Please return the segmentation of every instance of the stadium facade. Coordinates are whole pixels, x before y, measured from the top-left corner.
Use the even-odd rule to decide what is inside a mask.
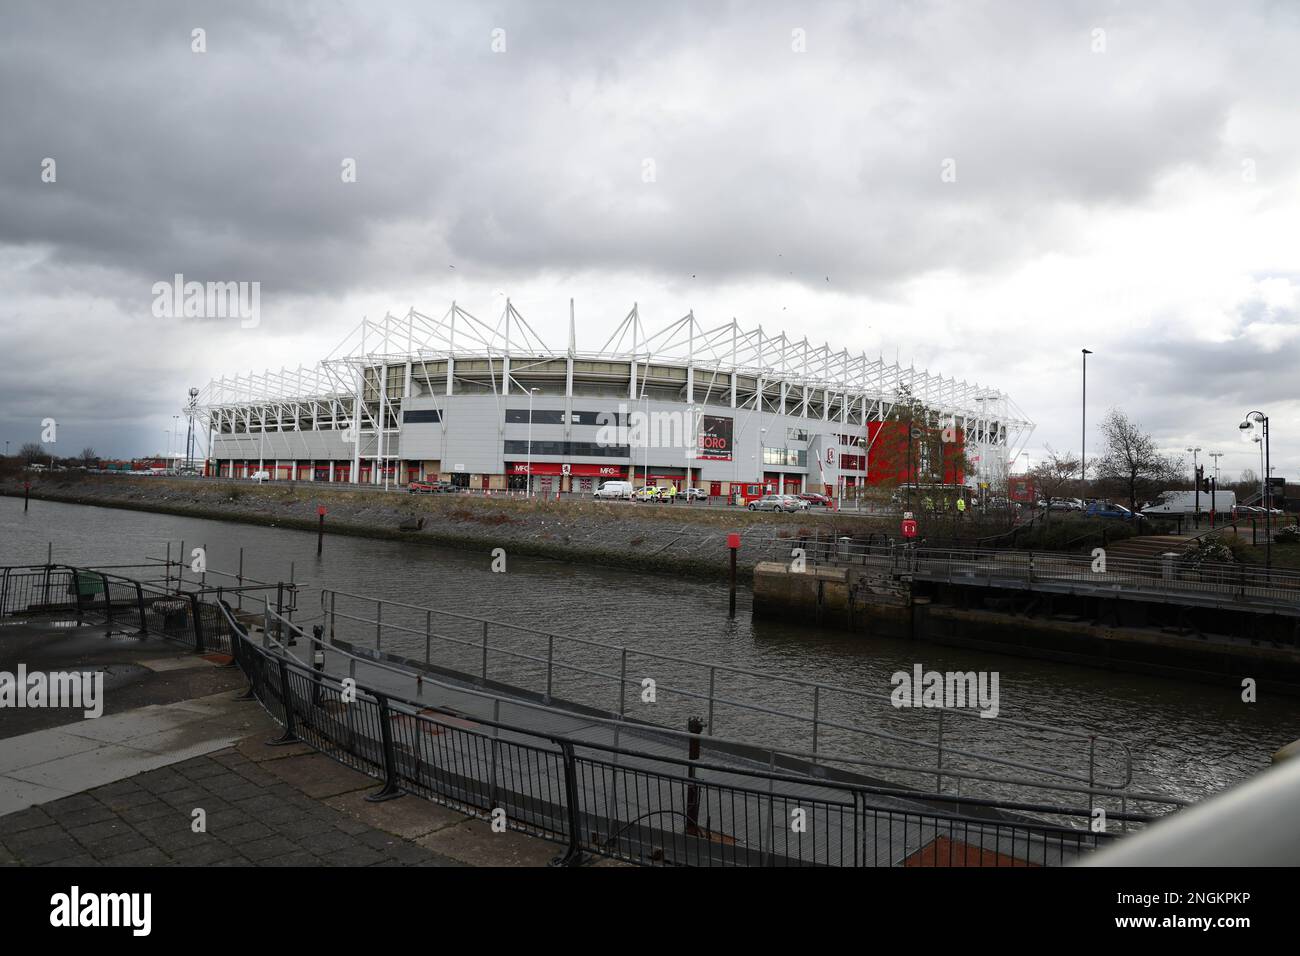
[[[1033,428],[1008,395],[998,390],[779,335],[730,323],[706,329],[691,314],[648,334],[635,305],[598,351],[579,350],[571,302],[567,348],[550,349],[508,300],[494,326],[453,304],[440,319],[417,312],[363,321],[343,344],[314,367],[217,378],[195,396],[189,409],[200,436],[207,425],[206,473],[240,479],[264,470],[276,479],[383,484],[438,479],[478,491],[524,488],[531,474],[536,491],[590,492],[610,478],[662,486],[699,487],[716,496],[747,490],[842,493],[888,477],[904,481],[920,472],[909,451],[907,471],[881,453],[921,426],[942,430],[964,465],[943,468],[945,482],[1000,484]],[[908,405],[908,421],[899,421],[900,402]]]

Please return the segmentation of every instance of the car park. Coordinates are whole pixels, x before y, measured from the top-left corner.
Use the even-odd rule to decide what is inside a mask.
[[[1053,498],[1047,501],[1039,501],[1039,507],[1054,511],[1083,511],[1085,507],[1084,503],[1078,499],[1072,498]]]

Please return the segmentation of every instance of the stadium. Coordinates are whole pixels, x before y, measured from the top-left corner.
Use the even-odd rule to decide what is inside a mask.
[[[440,319],[418,312],[363,321],[339,347],[313,367],[223,377],[193,391],[186,412],[208,448],[203,472],[213,476],[391,485],[431,479],[486,492],[528,489],[544,494],[593,492],[605,479],[671,488],[697,487],[712,495],[818,492],[842,497],[883,481],[1000,487],[1034,427],[1005,392],[850,352],[728,323],[707,329],[690,313],[655,332],[646,331],[635,304],[597,351],[579,349],[571,300],[566,348],[550,348],[508,300],[495,325],[481,320],[454,303]]]

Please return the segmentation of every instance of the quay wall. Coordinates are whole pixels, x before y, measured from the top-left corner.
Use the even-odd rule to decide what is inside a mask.
[[[1254,637],[1244,638],[1148,625],[1107,624],[1076,616],[1036,616],[1002,610],[963,606],[958,596],[948,591],[929,593],[909,582],[848,567],[811,567],[803,572],[792,571],[789,562],[762,562],[754,568],[754,616],[790,619],[875,636],[920,640],[1021,656],[1218,683],[1253,678],[1260,688],[1300,696],[1300,649],[1263,632],[1270,626],[1286,628],[1288,621],[1269,615],[1248,615],[1246,631],[1256,630]]]

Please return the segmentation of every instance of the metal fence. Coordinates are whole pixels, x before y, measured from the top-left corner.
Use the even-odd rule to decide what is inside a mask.
[[[264,602],[270,594],[282,601],[286,585],[248,584],[232,587],[205,587],[172,579],[169,571],[165,578],[126,577],[115,570],[159,571],[159,565],[122,565],[113,570],[49,564],[29,567],[7,567],[0,569],[0,616],[29,615],[63,615],[79,623],[99,622],[113,628],[151,634],[178,641],[200,653],[232,654],[232,647],[219,602],[227,597],[255,597]]]
[[[703,866],[1035,866],[1064,864],[1115,838],[1113,834],[1016,817],[989,801],[967,800],[968,813],[917,802],[917,794],[596,744],[480,717],[471,720],[415,700],[401,698],[303,664],[264,633],[260,647],[230,614],[226,621],[235,638],[236,660],[249,678],[250,690],[284,728],[283,741],[300,740],[346,765],[384,781],[374,800],[410,793],[566,846],[561,862],[574,862],[589,853],[640,864]],[[1088,809],[1024,805],[1021,809],[1090,820]],[[1153,818],[1138,814],[1118,814],[1127,821],[1144,822]],[[299,641],[316,641],[295,628]]]
[[[790,540],[789,549],[803,548],[808,564],[856,565],[898,576],[951,583],[1047,590],[1071,589],[1081,592],[1150,597],[1173,597],[1202,605],[1236,607],[1253,606],[1300,614],[1300,572],[1276,570],[1230,563],[1205,563],[1196,565],[1182,558],[1105,557],[1103,562],[1091,554],[867,545],[845,538],[830,540],[814,536]]]
[[[676,718],[683,727],[689,714],[703,713],[706,735],[739,737],[756,746],[775,737],[791,742],[782,753],[793,754],[792,742],[821,766],[850,765],[858,773],[869,767],[887,770],[914,786],[964,784],[963,794],[981,794],[980,781],[1020,788],[1080,784],[1092,790],[1124,791],[1133,781],[1132,750],[1120,739],[1042,723],[998,716],[999,731],[1011,725],[1020,731],[1017,755],[995,753],[986,742],[993,723],[979,718],[979,710],[958,708],[904,714],[894,707],[888,694],[671,655],[423,606],[324,588],[321,595],[323,620],[331,645],[341,642],[456,673],[485,685],[509,686],[529,693],[546,704],[554,700],[594,708],[608,715],[662,724]],[[654,675],[656,694],[653,710],[638,706],[645,675]],[[1020,771],[1026,775],[1008,779],[1007,771]]]

